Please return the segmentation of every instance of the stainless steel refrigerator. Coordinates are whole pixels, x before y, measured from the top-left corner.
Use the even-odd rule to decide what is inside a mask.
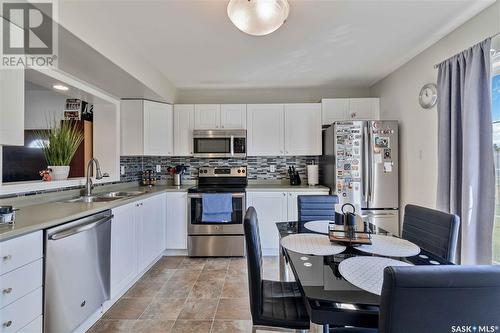
[[[340,121],[323,130],[323,154],[320,160],[320,184],[330,187],[332,194],[338,195],[340,203],[337,207],[338,210],[343,203],[351,203],[355,205],[357,212],[367,220],[392,233],[399,235],[399,188],[398,137],[398,121]]]

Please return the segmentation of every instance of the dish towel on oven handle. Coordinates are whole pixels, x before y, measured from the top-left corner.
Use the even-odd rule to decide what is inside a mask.
[[[202,222],[231,222],[231,216],[233,211],[232,202],[232,193],[211,193],[209,194],[202,194]]]

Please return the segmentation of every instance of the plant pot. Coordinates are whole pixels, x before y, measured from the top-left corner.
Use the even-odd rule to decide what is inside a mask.
[[[66,180],[68,177],[70,169],[70,166],[48,166],[48,168],[52,171],[50,172],[52,179],[53,180]]]

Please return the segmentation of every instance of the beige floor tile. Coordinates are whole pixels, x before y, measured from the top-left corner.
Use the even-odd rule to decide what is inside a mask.
[[[175,322],[174,320],[150,319],[138,319],[135,323],[132,329],[132,332],[137,333],[170,333]]]
[[[218,303],[218,299],[188,299],[177,319],[202,320],[206,319],[211,320],[214,318]]]
[[[140,279],[125,295],[125,297],[154,297],[164,284],[165,283],[146,280],[145,280]]]
[[[99,321],[94,325],[91,328],[87,333],[112,333],[131,332],[134,324],[136,320],[110,320],[104,319]]]
[[[232,258],[228,268],[228,272],[227,275],[232,276],[238,276],[242,275],[246,276],[248,274],[247,271],[247,262],[245,258]]]
[[[195,282],[198,278],[200,275],[202,271],[201,270],[181,269],[176,269],[171,277],[168,282],[179,281],[186,281]]]
[[[232,299],[225,299],[221,298],[218,306],[216,314],[215,319],[226,319],[243,320],[247,320],[251,319],[251,315],[249,305],[249,300],[244,298]]]
[[[212,321],[208,320],[197,321],[191,320],[177,320],[174,325],[172,329],[172,333],[209,333],[212,325]]]
[[[199,270],[203,269],[206,263],[207,259],[203,258],[184,258],[177,268],[180,269],[199,269]]]
[[[248,293],[249,289],[248,288],[247,278],[244,276],[228,276],[225,281],[221,297],[224,298],[248,298],[249,294]]]
[[[252,320],[215,320],[213,323],[211,332],[214,333],[252,333]]]
[[[185,303],[185,299],[164,299],[156,298],[147,308],[141,316],[140,319],[151,319],[172,320],[176,320],[179,314],[182,310]]]
[[[227,274],[227,270],[223,269],[218,269],[220,270],[203,270],[199,276],[197,281],[210,281],[221,280],[225,280],[226,274]]]
[[[105,313],[104,318],[107,319],[138,319],[151,302],[153,298],[147,297],[135,297],[133,298],[122,298]]]
[[[164,256],[163,258],[159,260],[157,264],[168,269],[174,269],[178,268],[179,264],[183,261],[185,257],[181,256]]]
[[[273,280],[278,281],[280,280],[279,275],[279,270],[273,269],[264,269],[263,272],[262,278],[266,280]]]
[[[227,270],[228,267],[231,260],[232,259],[226,258],[210,258],[209,260],[208,258],[204,268],[206,270]]]
[[[188,297],[196,281],[185,280],[187,281],[179,280],[176,281],[169,281],[160,289],[156,295],[157,298],[171,298],[184,299]]]
[[[189,297],[196,299],[209,299],[218,298],[221,296],[224,283],[224,279],[203,280],[199,279],[195,284],[191,291]]]

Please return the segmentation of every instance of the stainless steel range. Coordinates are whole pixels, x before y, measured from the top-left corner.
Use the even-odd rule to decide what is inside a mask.
[[[247,172],[246,167],[201,167],[199,171],[198,186],[188,190],[188,255],[194,257],[233,256],[245,256],[245,251],[243,221],[246,208],[246,201],[245,190],[247,183]],[[232,201],[232,210],[230,221],[218,222],[203,221],[203,195],[212,193],[230,193]]]

